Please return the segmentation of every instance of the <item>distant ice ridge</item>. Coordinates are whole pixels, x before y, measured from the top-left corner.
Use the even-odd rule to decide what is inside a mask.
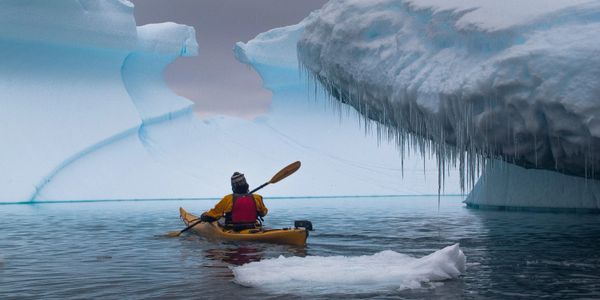
[[[299,80],[295,47],[299,34],[288,40],[281,40],[286,47],[275,56],[292,63],[261,65],[262,74],[270,73],[273,77],[262,77],[274,93],[272,113],[251,121],[227,117],[197,118],[192,111],[192,102],[173,93],[166,85],[163,78],[164,68],[178,57],[196,55],[198,51],[193,27],[171,23],[153,24],[136,27],[132,4],[127,1],[56,0],[50,3],[44,0],[0,2],[0,171],[0,202],[139,199],[218,197],[230,190],[229,178],[233,171],[244,171],[251,186],[258,186],[289,162],[301,160],[304,167],[293,176],[265,190],[266,196],[321,196],[411,194],[435,194],[438,173],[431,159],[412,158],[402,162],[394,144],[383,143],[379,148],[375,137],[366,136],[354,117],[347,123],[330,118],[330,112],[323,111],[324,95],[318,95],[313,103],[307,101],[306,81]],[[259,62],[260,51],[246,52],[247,62]],[[263,41],[254,41],[251,47],[259,47]],[[277,44],[262,43],[268,49]],[[363,154],[377,151],[377,156]]]
[[[600,40],[596,38],[600,33],[600,2],[587,0],[482,1],[468,0],[454,1],[432,0],[332,0],[310,19],[298,44],[299,60],[313,80],[322,83],[335,98],[356,108],[364,116],[388,127],[384,133],[396,136],[401,144],[407,143],[437,154],[440,169],[457,163],[461,173],[461,182],[473,183],[479,176],[484,158],[493,157],[524,168],[548,170],[581,177],[600,179],[600,89],[598,85],[600,78]],[[469,201],[488,201],[495,198],[495,205],[599,207],[596,197],[554,199],[546,202],[532,202],[526,192],[511,200],[487,193],[491,189],[478,189],[477,198],[471,197]],[[545,180],[547,174],[528,171],[528,177]],[[598,185],[597,181],[581,178],[582,182]],[[501,174],[488,168],[484,174]],[[595,195],[590,189],[585,195]],[[502,182],[512,182],[507,177]]]
[[[277,290],[283,293],[297,292],[302,293],[314,293],[320,290],[333,290],[337,293],[377,291],[383,289],[395,289],[399,290],[421,288],[433,283],[457,278],[466,272],[466,257],[460,249],[459,244],[447,247],[421,258],[416,258],[389,250],[380,252],[370,256],[357,256],[353,257],[339,256],[324,257],[320,256],[294,257],[282,257],[255,262],[232,268],[236,283],[246,286]]]

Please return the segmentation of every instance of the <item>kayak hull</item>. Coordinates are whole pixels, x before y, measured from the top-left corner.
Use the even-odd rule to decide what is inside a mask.
[[[202,222],[189,229],[197,234],[207,238],[224,240],[239,241],[245,241],[260,242],[301,246],[305,246],[308,235],[308,231],[303,228],[277,229],[248,229],[239,231],[235,231],[223,227],[217,222]],[[193,223],[198,221],[198,217],[180,208],[180,216],[184,223],[189,226]]]

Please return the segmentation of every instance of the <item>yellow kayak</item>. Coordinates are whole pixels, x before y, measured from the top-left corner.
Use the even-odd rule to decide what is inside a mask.
[[[305,245],[308,235],[308,229],[302,228],[264,229],[266,228],[252,229],[248,229],[237,231],[225,228],[217,222],[202,222],[189,229],[200,235],[209,238],[237,241],[248,241],[295,245],[301,246]],[[182,208],[180,208],[180,215],[184,223],[189,226],[194,222],[198,221],[198,217],[189,213]]]

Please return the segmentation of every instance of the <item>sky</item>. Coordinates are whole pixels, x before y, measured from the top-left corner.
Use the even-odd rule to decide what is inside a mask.
[[[192,26],[196,29],[196,36],[200,48],[198,57],[180,58],[167,68],[165,75],[168,84],[176,93],[189,99],[196,103],[195,111],[202,116],[220,114],[236,116],[250,119],[265,113],[268,109],[271,101],[271,93],[262,87],[260,77],[247,66],[234,59],[232,48],[237,41],[246,42],[262,32],[274,28],[298,23],[312,11],[320,8],[328,0],[131,0],[135,5],[135,17],[138,25],[171,21]]]

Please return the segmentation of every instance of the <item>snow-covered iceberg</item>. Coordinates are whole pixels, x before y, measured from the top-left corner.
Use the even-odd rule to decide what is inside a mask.
[[[230,189],[229,176],[236,170],[245,172],[252,186],[257,186],[286,164],[296,160],[303,161],[302,171],[264,191],[271,196],[329,196],[350,195],[437,194],[436,182],[438,173],[434,163],[419,156],[402,161],[395,144],[383,141],[378,147],[376,137],[364,135],[362,127],[354,120],[343,122],[330,118],[330,112],[323,111],[324,95],[316,95],[314,102],[306,102],[306,82],[299,78],[295,47],[301,32],[279,45],[285,45],[277,55],[259,51],[260,47],[278,46],[260,39],[238,48],[237,55],[261,71],[261,75],[272,74],[272,78],[263,76],[266,85],[274,91],[272,112],[253,121],[225,117],[199,118],[192,112],[192,102],[175,94],[166,86],[163,76],[164,68],[178,57],[196,55],[198,50],[193,27],[171,23],[136,26],[131,2],[121,0],[94,1],[90,0],[30,1],[10,0],[0,2],[0,171],[0,202],[177,198],[219,197]],[[260,61],[269,61],[269,57],[281,59],[275,64],[253,64]],[[304,28],[299,26],[278,30],[287,34]]]
[[[600,2],[587,0],[484,1],[404,0],[332,0],[313,16],[298,44],[298,56],[303,67],[337,99],[354,107],[366,118],[378,121],[392,129],[392,133],[421,147],[435,151],[442,168],[447,164],[458,162],[464,179],[476,180],[481,159],[492,157],[523,168],[556,171],[553,182],[571,182],[569,175],[580,177],[581,186],[597,189],[599,182],[583,178],[600,178],[600,89],[598,83],[600,79]],[[600,201],[591,190],[585,198],[562,198],[544,192],[545,197],[554,198],[545,202],[530,201],[530,195],[525,191],[508,201],[479,186],[477,196],[469,197],[471,202],[494,200],[494,205],[541,206],[560,206],[600,208]],[[547,182],[546,172],[526,171],[526,175],[534,181]],[[491,170],[491,166],[484,171],[491,178],[510,173]]]

